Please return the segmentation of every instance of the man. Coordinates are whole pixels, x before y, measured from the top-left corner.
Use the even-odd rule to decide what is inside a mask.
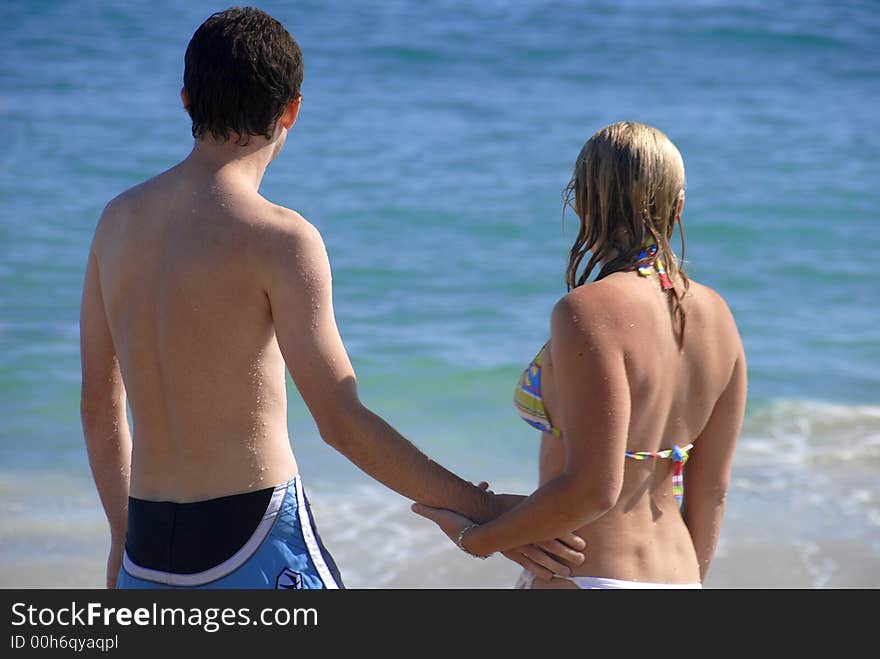
[[[519,501],[515,495],[497,495],[463,480],[430,459],[359,401],[355,375],[336,327],[332,303],[330,266],[321,235],[301,215],[263,199],[258,190],[265,171],[281,150],[300,110],[303,69],[300,48],[279,22],[260,10],[234,8],[210,16],[195,32],[186,51],[182,101],[192,119],[194,149],[182,163],[118,196],[106,206],[93,237],[84,283],[81,312],[82,420],[92,471],[112,531],[106,587],[342,588],[337,568],[317,534],[287,434],[285,366],[312,414],[323,439],[372,477],[413,501],[458,511],[478,521],[490,520]],[[563,560],[581,561],[579,538],[571,536],[505,554],[543,578],[568,571]],[[133,445],[125,411],[129,401],[136,440]]]

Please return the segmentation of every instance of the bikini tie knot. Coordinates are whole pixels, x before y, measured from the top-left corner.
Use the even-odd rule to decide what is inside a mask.
[[[674,462],[684,463],[687,457],[687,453],[676,444],[674,444],[672,448],[672,458]]]

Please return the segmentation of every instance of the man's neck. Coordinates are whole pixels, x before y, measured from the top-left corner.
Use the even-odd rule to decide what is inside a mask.
[[[277,143],[260,136],[251,136],[245,146],[239,145],[234,137],[222,142],[210,136],[196,139],[193,149],[185,161],[209,176],[233,179],[258,190],[268,165],[274,158],[279,150]]]

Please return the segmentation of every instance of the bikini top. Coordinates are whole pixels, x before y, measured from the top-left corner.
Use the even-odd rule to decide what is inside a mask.
[[[514,406],[520,417],[531,426],[555,437],[561,438],[561,430],[553,425],[543,402],[541,390],[541,371],[544,346],[519,377],[514,394]],[[683,447],[674,444],[672,448],[654,452],[644,451],[626,451],[626,457],[638,460],[646,460],[651,458],[670,459],[674,460],[673,477],[673,495],[680,501],[683,495],[683,466],[689,456],[689,452],[693,447],[693,442]],[[656,255],[656,247],[650,239],[641,255],[638,269],[640,276],[649,276],[656,272],[664,289],[672,287],[661,260],[657,259],[649,263],[644,261]]]
[[[544,349],[542,348],[521,375],[514,392],[514,406],[520,417],[531,426],[555,437],[561,438],[561,430],[552,424],[542,399],[541,386],[541,365]],[[675,498],[680,501],[683,495],[683,466],[689,457],[689,452],[693,447],[693,442],[683,447],[674,444],[672,448],[659,451],[626,451],[624,456],[637,460],[646,460],[651,458],[672,459],[674,463],[672,487]]]

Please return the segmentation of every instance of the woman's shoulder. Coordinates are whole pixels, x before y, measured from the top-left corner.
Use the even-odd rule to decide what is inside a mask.
[[[551,326],[568,327],[583,333],[613,333],[623,330],[632,320],[632,301],[618,284],[604,279],[576,287],[558,299],[551,314]],[[701,324],[714,329],[738,334],[736,322],[730,306],[723,295],[711,287],[690,278],[687,290],[682,299],[682,305],[686,314],[701,318]]]
[[[576,287],[557,300],[551,313],[551,330],[567,330],[581,335],[586,334],[593,336],[612,334],[618,330],[618,325],[622,322],[625,316],[619,312],[628,303],[615,287],[607,285],[603,280]]]
[[[693,329],[699,332],[710,332],[721,342],[727,341],[731,348],[742,351],[742,343],[737,324],[734,314],[726,298],[718,291],[707,285],[691,280],[687,293],[682,302],[686,315],[688,325]]]
[[[686,311],[690,299],[692,304],[711,311],[716,314],[733,321],[733,313],[726,299],[720,292],[709,286],[691,279],[686,293],[683,299]]]
[[[590,313],[590,318],[600,317],[606,322],[618,314],[619,310],[624,309],[632,304],[628,289],[610,277],[596,281],[592,281],[574,288],[558,299],[554,307],[554,314],[564,315]]]

